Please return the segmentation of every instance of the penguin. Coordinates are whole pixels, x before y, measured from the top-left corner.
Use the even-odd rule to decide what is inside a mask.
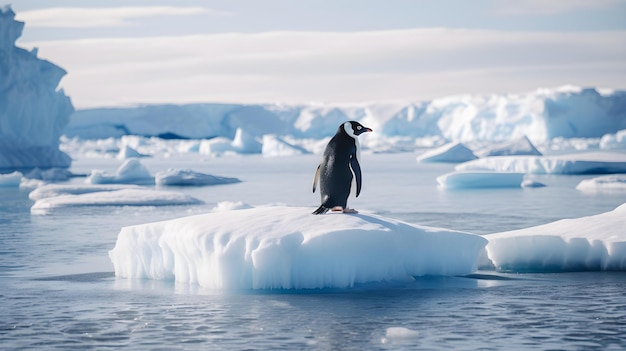
[[[353,178],[353,173],[356,180],[356,197],[360,195],[362,181],[361,168],[359,163],[360,151],[360,145],[358,140],[358,136],[366,132],[372,132],[372,129],[365,127],[358,122],[354,121],[347,121],[340,125],[335,134],[331,139],[325,149],[321,162],[318,166],[314,176],[313,187],[313,193],[315,193],[318,181],[320,186],[321,204],[313,213],[314,215],[324,214],[330,210],[337,211],[341,211],[345,213],[357,213],[357,211],[347,208],[347,200],[351,191],[351,187]]]

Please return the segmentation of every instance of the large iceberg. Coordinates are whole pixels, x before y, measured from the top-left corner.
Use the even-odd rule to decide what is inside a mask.
[[[260,138],[266,134],[304,138],[320,139],[332,136],[338,125],[347,120],[360,120],[377,132],[368,139],[375,144],[379,138],[400,137],[418,138],[438,137],[451,142],[524,140],[527,135],[529,142],[545,142],[557,137],[568,138],[597,138],[626,129],[626,91],[602,91],[567,86],[556,89],[542,89],[524,94],[486,95],[469,95],[448,97],[418,103],[394,104],[373,103],[358,105],[294,105],[272,104],[247,105],[225,104],[152,105],[127,108],[88,109],[75,112],[65,134],[70,137],[91,138],[119,137],[130,134],[135,135],[186,138],[204,138],[223,137],[233,141],[238,128],[244,131],[252,138]],[[363,140],[363,144],[367,148],[368,140]]]
[[[71,163],[70,157],[59,149],[59,139],[74,110],[69,98],[57,87],[61,79],[66,73],[63,69],[47,61],[37,58],[37,48],[29,52],[15,46],[15,42],[21,35],[25,23],[14,20],[15,14],[8,6],[0,10],[0,169],[16,169],[60,167],[69,167]]]
[[[491,234],[485,236],[489,241],[486,250],[489,257],[497,269],[505,271],[523,272],[578,271],[626,270],[626,203],[610,212],[576,219],[566,219],[551,223],[534,227],[506,232]]]
[[[415,225],[374,215],[356,214],[330,214],[322,216],[312,216],[310,208],[269,206],[206,214],[122,228],[114,248],[109,253],[117,277],[132,278],[167,279],[182,283],[196,283],[205,287],[217,289],[302,289],[350,287],[362,283],[411,279],[415,276],[432,275],[459,275],[471,273],[475,268],[478,256],[487,242],[484,238],[473,234]]]

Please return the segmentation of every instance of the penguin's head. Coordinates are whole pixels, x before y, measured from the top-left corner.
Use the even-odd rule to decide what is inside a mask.
[[[372,129],[365,127],[358,122],[354,121],[349,121],[344,123],[343,122],[343,127],[346,133],[350,136],[355,138],[361,134],[365,132],[372,132]]]

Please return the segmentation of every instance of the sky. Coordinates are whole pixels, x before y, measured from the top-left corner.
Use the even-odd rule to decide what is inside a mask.
[[[222,102],[227,103],[351,103],[423,101],[452,95],[523,93],[566,85],[619,89],[626,89],[626,0],[446,0],[434,1],[412,0],[232,0],[226,1],[192,0],[165,1],[151,0],[102,0],[95,2],[76,0],[16,0],[9,4],[25,27],[16,45],[27,49],[38,48],[38,55],[64,68],[68,73],[60,84],[77,109],[160,103]]]

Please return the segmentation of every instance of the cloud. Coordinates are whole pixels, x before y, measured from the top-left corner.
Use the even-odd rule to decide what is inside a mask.
[[[595,1],[584,0],[498,0],[493,1],[494,7],[489,13],[498,16],[542,16],[551,15],[588,10],[594,10],[605,9],[620,4],[624,4],[624,0],[593,0]]]
[[[230,13],[218,11],[203,7],[182,7],[160,6],[150,6],[146,7],[122,7],[98,8],[58,7],[27,11],[22,11],[16,16],[18,20],[25,21],[31,27],[68,28],[113,27],[121,27],[133,25],[135,19],[158,16],[181,16],[204,15],[229,15]]]
[[[461,93],[523,91],[566,84],[623,88],[626,77],[626,32],[515,32],[432,28],[362,32],[287,32],[243,33],[137,38],[90,39],[26,43],[27,47],[37,46],[41,56],[65,68],[69,73],[61,82],[77,107],[110,106],[139,103],[226,102],[307,102],[312,100],[332,102],[359,102],[375,100],[420,100]]]

